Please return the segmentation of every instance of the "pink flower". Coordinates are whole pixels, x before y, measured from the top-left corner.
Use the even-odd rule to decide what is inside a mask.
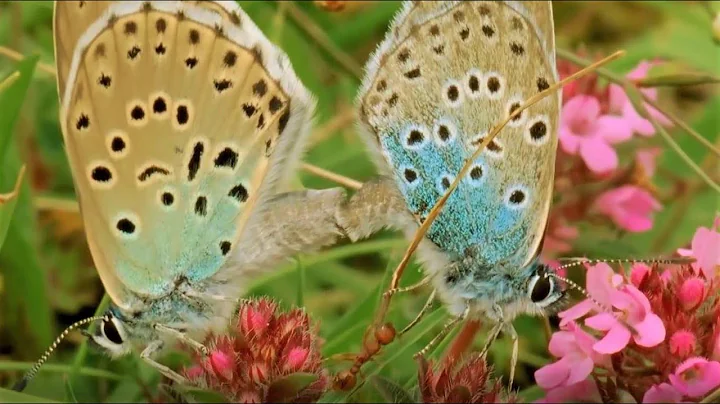
[[[652,195],[643,189],[633,185],[625,185],[618,188],[611,190],[605,192],[598,197],[595,204],[598,210],[603,214],[611,218],[616,225],[626,230],[633,232],[643,232],[648,230],[653,226],[653,221],[651,216],[654,211],[660,210],[661,206],[659,202],[652,197]]]
[[[608,102],[609,111],[614,120],[614,127],[620,130],[634,132],[644,136],[654,136],[655,130],[650,121],[642,117],[634,108],[624,89],[620,86],[616,84],[611,84],[608,89]],[[655,64],[643,61],[625,77],[631,80],[639,80],[646,77],[650,69]],[[661,113],[657,110],[645,104],[647,112],[662,125],[666,126],[670,125],[670,121]],[[657,89],[653,88],[644,88],[639,91],[653,100],[657,100]]]
[[[556,387],[573,385],[586,379],[591,373],[596,364],[610,368],[610,356],[595,353],[592,348],[597,341],[594,337],[584,331],[573,323],[569,323],[567,331],[559,331],[553,334],[549,346],[549,352],[561,360],[545,366],[535,372],[535,377],[537,384],[545,389],[552,389]]]
[[[662,149],[658,147],[644,149],[636,151],[636,160],[638,165],[642,167],[643,171],[647,177],[651,177],[655,174],[657,156],[658,158],[662,152]]]
[[[692,397],[701,397],[720,386],[720,362],[714,361],[710,361],[701,357],[695,357],[687,360],[678,366],[674,374],[669,375],[670,382],[678,391],[685,395]]]
[[[573,307],[559,314],[561,321],[561,326],[572,320],[582,317],[591,311],[599,309],[600,313],[586,319],[584,324],[596,330],[608,332],[603,338],[592,346],[595,351],[602,354],[612,354],[618,352],[628,345],[632,337],[636,344],[645,347],[652,347],[664,341],[666,332],[662,320],[651,311],[649,300],[634,285],[620,284],[624,280],[619,275],[615,274],[607,264],[601,263],[589,268],[587,275],[587,291],[594,301],[606,307],[597,308],[593,301],[587,299]],[[612,309],[619,309],[619,312],[608,312]],[[631,333],[627,326],[631,327],[636,333]]]
[[[586,379],[578,383],[568,386],[560,386],[547,391],[546,395],[543,399],[535,401],[535,403],[553,403],[576,402],[594,402],[601,403],[602,399],[596,384],[591,379]]]
[[[690,249],[679,249],[677,250],[680,255],[693,257],[697,260],[691,264],[696,273],[701,273],[708,279],[714,279],[717,268],[720,264],[720,234],[717,230],[720,225],[720,216],[715,221],[713,228],[699,227],[695,233],[692,240]]]
[[[580,94],[569,100],[563,107],[559,134],[561,147],[567,153],[573,155],[579,154],[590,170],[600,175],[615,170],[618,165],[618,157],[616,152],[610,145],[626,141],[631,137],[632,133],[628,131],[622,131],[613,117],[600,115],[600,102],[596,97]]]
[[[670,384],[666,383],[661,383],[653,386],[644,394],[642,402],[643,404],[650,403],[680,403],[682,399],[683,394]]]
[[[560,327],[564,327],[571,322],[584,316],[593,310],[610,310],[612,303],[612,295],[623,282],[622,276],[617,274],[605,263],[600,263],[589,267],[586,276],[586,289],[589,295],[595,302],[590,299],[585,299],[572,307],[558,314],[561,319]],[[606,307],[597,308],[596,302]]]

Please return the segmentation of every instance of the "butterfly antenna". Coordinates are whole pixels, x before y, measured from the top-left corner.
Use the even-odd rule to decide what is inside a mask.
[[[37,374],[39,370],[49,357],[54,351],[62,340],[72,331],[78,327],[95,321],[102,320],[107,321],[110,319],[106,316],[94,316],[76,322],[65,329],[55,340],[48,349],[44,352],[40,358],[26,374],[11,388],[16,391],[20,391],[24,390],[30,380]]]
[[[567,278],[558,275],[553,273],[548,273],[544,276],[548,277],[552,277],[568,285],[569,287],[578,291],[587,299],[603,310],[609,312],[611,310],[607,308],[592,297],[589,294],[587,290],[575,282]]]
[[[633,264],[637,263],[650,264],[688,264],[694,262],[696,259],[689,257],[672,257],[670,258],[658,258],[636,259],[597,259],[575,258],[569,258],[572,262],[559,266],[556,270],[565,269],[585,264],[594,265],[599,263],[618,264]]]

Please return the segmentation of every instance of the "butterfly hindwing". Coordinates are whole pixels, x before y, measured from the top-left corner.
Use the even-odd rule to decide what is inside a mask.
[[[217,273],[235,247],[254,211],[296,159],[301,140],[281,136],[287,131],[305,131],[313,102],[292,71],[285,56],[264,37],[246,15],[235,4],[214,4],[227,12],[224,16],[210,9],[177,2],[121,2],[109,8],[101,19],[92,25],[78,41],[63,99],[64,134],[93,256],[103,279],[118,279],[126,289],[143,296],[158,296],[171,290],[179,276],[196,282]]]
[[[462,165],[490,130],[526,99],[556,82],[554,54],[547,44],[554,43],[550,7],[547,1],[524,7],[525,2],[474,2],[408,2],[370,63],[359,99],[361,120],[393,175],[408,207],[420,223],[447,188]],[[456,259],[471,256],[487,267],[504,260],[522,267],[532,258],[543,232],[548,212],[552,187],[559,111],[559,97],[550,96],[531,107],[502,130],[475,162],[427,233],[429,239]],[[540,24],[533,16],[544,12]]]

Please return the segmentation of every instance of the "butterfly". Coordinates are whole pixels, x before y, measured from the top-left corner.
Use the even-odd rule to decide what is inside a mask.
[[[297,166],[310,126],[315,100],[294,73],[286,54],[271,43],[236,2],[73,2],[55,2],[54,21],[55,49],[61,105],[60,121],[90,250],[102,282],[113,302],[91,339],[114,357],[138,350],[149,364],[176,381],[183,382],[185,378],[154,360],[153,356],[171,341],[181,341],[204,353],[207,349],[196,340],[209,331],[223,330],[249,277],[297,253],[334,242],[339,232],[333,219],[334,207],[345,198],[342,188],[279,193]],[[30,380],[58,342],[59,338],[23,381]]]
[[[366,185],[337,212],[338,223],[352,239],[362,238],[386,226],[400,228],[411,238],[440,198],[444,195],[460,170],[495,125],[521,107],[523,101],[559,81],[556,65],[552,10],[550,1],[462,1],[430,2],[406,1],[379,47],[366,65],[366,74],[356,101],[362,136],[382,176]],[[548,96],[509,121],[508,125],[487,145],[453,193],[417,248],[427,277],[450,313],[457,318],[486,317],[496,324],[490,334],[496,337],[502,329],[517,341],[512,321],[518,314],[548,314],[558,310],[564,300],[564,287],[551,275],[551,269],[539,259],[552,196],[561,94]]]

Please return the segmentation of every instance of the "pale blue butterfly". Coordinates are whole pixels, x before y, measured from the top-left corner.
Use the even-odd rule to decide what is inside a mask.
[[[549,1],[521,2],[517,1],[419,2],[405,2],[381,45],[369,61],[358,102],[363,137],[385,178],[369,183],[338,212],[338,222],[354,240],[386,226],[400,227],[410,238],[488,132],[529,98],[558,81],[555,59],[552,7]],[[560,105],[560,94],[548,97],[518,115],[490,142],[447,202],[418,248],[427,276],[452,315],[459,317],[482,316],[496,322],[491,339],[503,329],[516,338],[511,322],[519,313],[546,314],[557,310],[565,291],[538,258],[551,203]]]
[[[81,321],[70,328],[96,320],[103,322],[91,339],[115,357],[139,349],[144,360],[170,378],[182,383],[183,377],[151,358],[171,340],[180,340],[203,352],[207,349],[196,340],[209,331],[223,331],[250,274],[269,268],[300,250],[335,242],[338,233],[333,216],[335,206],[345,198],[341,189],[276,194],[297,165],[309,127],[315,101],[294,73],[286,55],[269,41],[235,2],[61,2],[55,4],[55,45],[63,132],[89,244],[99,274],[113,303],[106,315]],[[66,333],[67,329],[17,387],[21,388],[34,374]]]

